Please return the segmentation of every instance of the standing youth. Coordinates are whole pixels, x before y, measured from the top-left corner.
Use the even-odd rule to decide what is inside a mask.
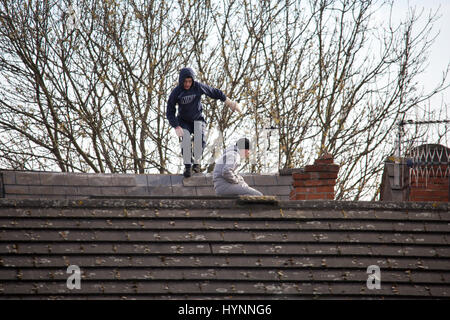
[[[204,132],[206,122],[202,112],[203,108],[201,102],[201,96],[204,94],[214,99],[218,99],[226,103],[225,105],[235,111],[241,112],[240,107],[238,103],[227,98],[224,93],[220,90],[199,82],[195,80],[195,74],[192,68],[184,68],[180,70],[178,86],[173,89],[168,99],[166,115],[170,125],[175,129],[177,136],[189,139],[188,143],[191,144],[191,137],[194,132],[194,126],[201,131],[197,134],[201,136],[201,147],[200,154],[195,154],[195,160],[192,156],[191,148],[182,147],[182,152],[185,168],[183,175],[190,178],[192,171],[195,173],[201,172],[200,159],[206,144]],[[184,156],[183,149],[191,153]],[[183,141],[182,145],[186,146],[187,141]],[[178,113],[176,114],[176,105],[178,105]],[[194,142],[194,150],[195,148],[195,140]]]

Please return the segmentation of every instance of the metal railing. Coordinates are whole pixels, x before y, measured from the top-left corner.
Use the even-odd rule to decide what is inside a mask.
[[[424,121],[403,120],[398,123],[398,129],[395,141],[394,164],[394,187],[399,188],[403,187],[403,179],[401,179],[401,166],[406,165],[409,169],[409,185],[415,183],[417,187],[420,180],[425,182],[425,188],[430,178],[449,178],[449,197],[450,195],[450,148],[439,144],[430,144],[425,141],[421,144],[414,140],[416,146],[411,146],[405,150],[402,156],[402,144],[404,136],[404,125],[419,125],[442,124],[450,123],[450,120]]]

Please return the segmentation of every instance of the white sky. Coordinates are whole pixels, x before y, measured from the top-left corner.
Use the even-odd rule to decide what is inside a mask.
[[[394,8],[395,16],[401,18],[405,17],[408,6],[412,8],[416,8],[419,13],[424,8],[424,15],[431,10],[434,12],[439,9],[440,18],[434,26],[435,30],[440,32],[431,48],[429,60],[429,66],[420,79],[421,84],[425,87],[425,92],[431,90],[438,82],[442,77],[442,73],[450,61],[450,0],[394,0]],[[442,97],[446,105],[450,107],[450,88],[447,88],[443,94],[436,97],[431,101],[432,105],[440,104]]]

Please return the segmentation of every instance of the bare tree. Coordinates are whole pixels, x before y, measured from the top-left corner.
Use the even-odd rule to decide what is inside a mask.
[[[141,2],[131,1],[112,2],[94,1],[79,1],[76,28],[70,28],[68,24],[68,13],[69,1],[41,2],[1,1],[1,28],[2,58],[0,62],[1,74],[6,84],[1,91],[2,99],[1,105],[3,134],[12,141],[18,139],[31,142],[18,145],[3,143],[3,153],[11,156],[15,154],[29,154],[28,162],[23,163],[24,158],[10,159],[12,167],[51,169],[56,163],[61,171],[128,172],[142,173],[147,169],[155,168],[161,172],[167,171],[169,147],[168,124],[164,121],[165,105],[165,94],[179,65],[175,44],[182,41],[181,25],[168,19],[171,13],[180,9],[166,2],[146,1]]]
[[[316,93],[316,122],[320,138],[319,153],[330,152],[344,164],[341,168],[337,197],[343,199],[356,199],[373,194],[373,183],[379,179],[382,168],[381,163],[389,145],[387,138],[399,122],[420,104],[447,86],[444,78],[431,93],[418,93],[415,78],[424,70],[427,51],[434,39],[433,24],[436,20],[436,14],[425,17],[421,30],[414,30],[421,16],[412,10],[406,20],[394,27],[389,20],[386,27],[374,25],[372,18],[377,9],[372,2],[321,1],[317,3],[319,13],[315,18],[317,44],[315,57],[317,66],[315,80],[318,85]],[[337,23],[330,28],[329,19]]]
[[[398,122],[406,118],[432,97],[448,87],[447,70],[432,92],[420,91],[416,78],[425,68],[429,49],[435,38],[434,24],[438,17],[436,12],[427,15],[412,9],[402,22],[395,24],[388,18],[381,23],[375,19],[379,11],[389,12],[393,5],[387,1],[313,0],[260,1],[252,0],[196,1],[130,0],[119,1],[83,0],[24,1],[18,0],[0,0],[0,165],[8,168],[92,172],[175,172],[179,163],[180,152],[178,143],[165,117],[166,102],[171,89],[177,84],[178,70],[191,65],[197,72],[199,80],[221,89],[244,106],[245,115],[236,115],[215,100],[204,99],[204,111],[209,129],[215,128],[224,136],[223,147],[245,128],[257,136],[257,151],[264,152],[259,140],[263,131],[268,128],[279,136],[278,157],[273,159],[279,168],[300,167],[329,151],[341,165],[337,191],[337,199],[375,198],[384,157],[392,152],[391,135]],[[259,173],[265,165],[259,160],[249,168]],[[424,132],[415,131],[413,135],[420,137]]]
[[[276,21],[265,36],[264,45],[267,84],[264,91],[272,97],[264,112],[272,121],[279,132],[280,140],[279,168],[302,166],[325,152],[332,153],[341,165],[337,191],[337,199],[375,198],[384,156],[391,153],[393,146],[388,138],[399,122],[429,98],[448,87],[447,68],[442,79],[431,92],[418,92],[417,76],[424,70],[428,50],[436,35],[432,28],[437,16],[435,12],[426,17],[412,9],[406,20],[395,26],[389,19],[384,21],[385,25],[377,25],[373,18],[377,11],[383,9],[388,11],[393,7],[390,3],[370,1],[359,2],[345,1],[310,1],[305,8],[296,2],[285,2],[285,9],[289,14]],[[420,29],[416,30],[420,20],[422,24]]]

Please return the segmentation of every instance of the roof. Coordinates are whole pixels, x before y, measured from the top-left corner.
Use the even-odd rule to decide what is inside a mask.
[[[304,201],[257,202],[246,199],[203,197],[188,199],[149,198],[119,198],[76,200],[62,199],[0,199],[0,298],[51,299],[94,299],[98,298],[133,299],[269,299],[334,298],[369,299],[412,298],[450,298],[450,218],[447,203]],[[68,265],[78,265],[81,270],[81,290],[66,287]],[[367,268],[372,265],[379,265],[381,273],[381,289],[367,289]]]
[[[195,174],[187,180],[181,175],[155,174],[114,174],[51,172],[27,171],[0,170],[0,198],[28,199],[32,198],[53,199],[87,199],[93,196],[109,196],[113,197],[126,196],[145,197],[149,196],[162,197],[181,197],[192,198],[208,196],[215,196],[211,174]],[[260,191],[264,194],[276,196],[281,200],[289,200],[289,196],[292,189],[292,175],[282,175],[268,174],[264,175],[254,174],[245,174],[244,179],[248,185]]]

